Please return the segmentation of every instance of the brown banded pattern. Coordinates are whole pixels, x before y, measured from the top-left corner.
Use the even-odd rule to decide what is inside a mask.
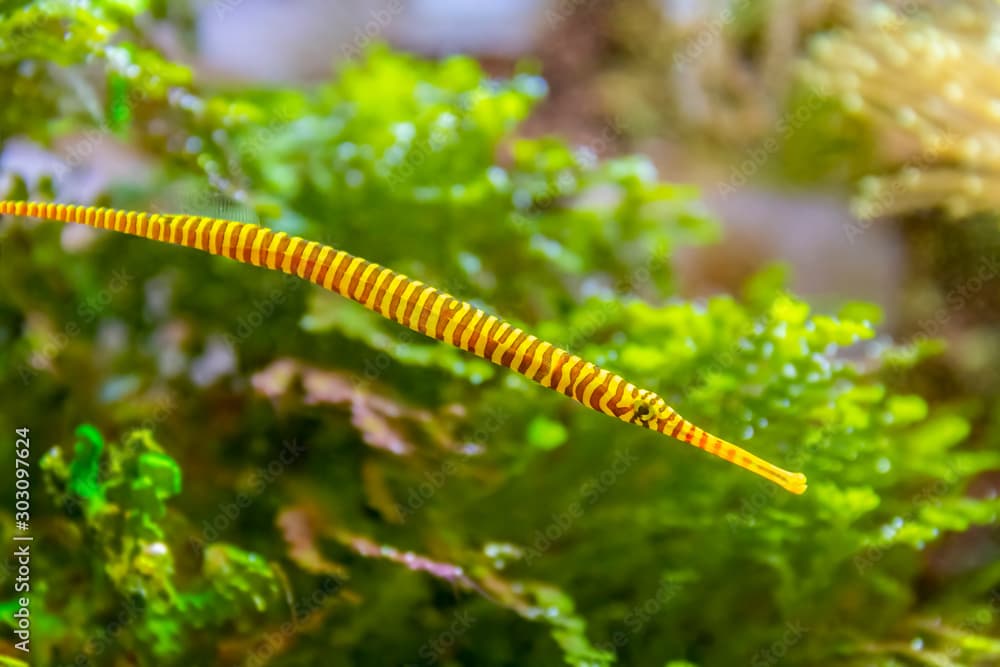
[[[668,435],[745,468],[799,495],[806,490],[806,477],[800,473],[791,473],[697,427],[680,416],[658,395],[637,387],[620,376],[575,356],[463,301],[386,268],[325,245],[247,223],[195,216],[150,214],[71,205],[18,201],[0,201],[0,215],[26,216],[85,225],[193,248],[253,265],[294,275],[348,298],[381,315],[425,335],[494,362],[565,395],[598,412]]]

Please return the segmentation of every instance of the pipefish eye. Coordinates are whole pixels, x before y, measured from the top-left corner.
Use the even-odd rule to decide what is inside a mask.
[[[636,416],[639,420],[645,422],[652,418],[652,410],[649,402],[642,399],[637,399],[634,404],[633,408]]]

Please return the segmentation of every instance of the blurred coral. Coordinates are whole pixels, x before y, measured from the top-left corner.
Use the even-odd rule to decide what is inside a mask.
[[[942,206],[954,218],[1000,208],[1000,81],[996,74],[1000,65],[1000,52],[996,39],[1000,26],[1000,11],[994,3],[944,3],[925,10],[902,10],[879,4],[860,14],[851,25],[814,38],[801,71],[807,85],[836,96],[846,111],[869,124],[877,136],[877,166],[892,173],[864,177],[855,206],[856,213],[865,219]]]

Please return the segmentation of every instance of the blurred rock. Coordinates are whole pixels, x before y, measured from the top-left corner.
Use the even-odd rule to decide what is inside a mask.
[[[385,25],[379,25],[378,17],[390,16],[389,24],[395,17],[388,8],[398,0],[341,0],[333,3],[322,0],[296,0],[292,2],[275,2],[271,0],[212,0],[203,4],[197,23],[198,41],[198,66],[202,73],[213,78],[281,82],[322,79],[329,76],[331,64],[353,49],[358,52],[369,42],[384,38]]]
[[[221,79],[280,81],[313,80],[328,77],[333,62],[359,56],[371,42],[389,41],[414,51],[435,55],[460,52],[482,55],[516,57],[531,49],[546,18],[557,21],[560,2],[547,14],[545,0],[496,0],[471,3],[457,0],[343,0],[333,3],[316,0],[297,0],[293,2],[276,2],[272,0],[212,0],[202,4],[198,24],[198,67],[205,76]],[[569,11],[578,3],[563,0]]]
[[[413,0],[408,2],[401,20],[392,26],[393,37],[402,47],[426,53],[440,54],[461,52],[482,55],[515,57],[531,50],[537,40],[543,21],[554,22],[559,20],[561,4],[572,10],[574,5],[583,3],[564,0],[560,2],[548,3],[543,0],[481,0],[477,2],[462,0]]]
[[[681,249],[678,265],[683,293],[697,295],[722,291],[737,293],[750,275],[774,261],[785,261],[792,268],[791,289],[821,306],[826,302],[834,303],[849,299],[872,300],[884,308],[887,326],[891,328],[898,314],[899,294],[903,286],[904,252],[897,227],[887,224],[860,222],[852,216],[842,197],[812,193],[793,193],[741,187],[725,194],[707,183],[703,188],[707,205],[724,224],[723,240],[717,245]]]

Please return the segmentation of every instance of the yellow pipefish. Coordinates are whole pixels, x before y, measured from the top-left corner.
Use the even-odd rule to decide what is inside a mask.
[[[26,216],[88,225],[200,250],[250,264],[295,275],[355,301],[369,309],[404,326],[505,367],[611,417],[663,433],[700,448],[771,481],[797,495],[806,490],[806,477],[800,473],[791,473],[705,431],[684,419],[657,394],[635,386],[621,377],[539,339],[463,301],[388,269],[328,246],[248,223],[184,215],[165,215],[69,205],[0,200],[0,215]]]

